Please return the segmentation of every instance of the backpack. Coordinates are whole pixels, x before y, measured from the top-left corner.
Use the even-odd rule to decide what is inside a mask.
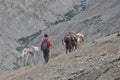
[[[48,41],[49,40],[45,39],[42,44],[42,50],[48,50],[49,45],[48,47]]]
[[[30,53],[33,57],[35,53],[35,51],[32,51]]]

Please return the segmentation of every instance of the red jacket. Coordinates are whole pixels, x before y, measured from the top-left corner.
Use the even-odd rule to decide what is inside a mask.
[[[49,51],[52,46],[52,43],[50,39],[49,38],[45,38],[45,36],[40,42],[40,47],[42,51],[42,45],[45,39],[49,40],[48,41],[48,45]]]

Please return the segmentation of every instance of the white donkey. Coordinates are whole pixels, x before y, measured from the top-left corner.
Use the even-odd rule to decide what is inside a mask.
[[[29,45],[23,49],[22,54],[22,66],[27,66],[31,64],[32,63],[37,64],[38,64],[38,60],[40,60],[37,58],[40,58],[40,49],[38,47],[31,45]],[[31,62],[31,61],[32,61],[33,62]]]
[[[77,38],[77,43],[79,49],[80,47],[84,42],[85,37],[82,33],[78,33],[76,34]]]

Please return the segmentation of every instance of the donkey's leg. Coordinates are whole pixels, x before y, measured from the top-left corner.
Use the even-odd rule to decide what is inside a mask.
[[[79,45],[78,49],[80,49],[81,45],[81,42],[79,42],[78,45]]]
[[[23,67],[23,57],[22,57],[21,61],[20,65],[21,63],[21,67]]]
[[[67,52],[67,46],[65,42],[64,43],[64,50],[66,54]]]
[[[25,67],[26,65],[26,56],[25,54],[22,58],[22,66]]]
[[[24,57],[24,68],[27,64],[27,53]]]
[[[31,56],[33,66],[35,63],[36,65],[36,51],[33,56]]]
[[[40,51],[38,49],[35,54],[35,58],[34,56],[35,60],[35,64],[38,64],[39,62],[40,55]]]
[[[30,54],[27,54],[26,57],[26,61],[25,59],[26,64],[24,65],[29,66],[30,64]]]

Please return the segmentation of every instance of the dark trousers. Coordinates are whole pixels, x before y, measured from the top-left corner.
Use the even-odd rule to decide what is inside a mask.
[[[47,50],[43,50],[43,56],[46,64],[49,60],[49,52],[51,51]]]

